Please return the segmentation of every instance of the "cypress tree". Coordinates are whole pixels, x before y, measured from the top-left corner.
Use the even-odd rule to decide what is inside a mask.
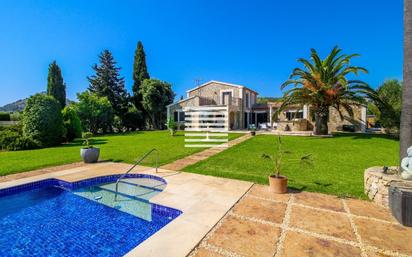
[[[86,78],[89,80],[89,91],[94,93],[101,97],[107,97],[110,102],[113,109],[116,115],[123,117],[127,111],[128,107],[128,100],[129,96],[125,88],[124,78],[120,76],[119,72],[121,68],[116,66],[116,62],[113,56],[110,51],[104,50],[99,56],[99,65],[96,64],[92,67],[96,74]]]
[[[66,86],[63,79],[60,67],[57,65],[56,61],[53,61],[49,66],[47,84],[47,94],[54,97],[60,104],[62,109],[65,107],[66,103]]]
[[[133,91],[133,100],[135,105],[138,110],[142,110],[143,108],[141,103],[142,99],[140,88],[143,81],[150,78],[149,74],[147,70],[146,60],[146,56],[144,50],[143,45],[141,41],[138,41],[137,47],[136,47],[134,59],[133,74],[133,79],[134,81],[132,89]]]

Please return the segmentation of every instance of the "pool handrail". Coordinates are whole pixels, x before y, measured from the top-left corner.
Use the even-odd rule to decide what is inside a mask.
[[[159,172],[158,171],[159,163],[159,151],[155,148],[152,149],[141,157],[138,161],[121,176],[117,179],[115,187],[115,201],[117,200],[118,190],[118,185],[121,181],[123,179],[138,165],[147,157],[151,154],[151,153],[156,152],[156,160],[155,173]]]

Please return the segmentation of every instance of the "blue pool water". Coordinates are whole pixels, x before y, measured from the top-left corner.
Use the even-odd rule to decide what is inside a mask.
[[[82,184],[73,185],[64,181],[66,188],[54,180],[43,185],[37,185],[22,189],[18,192],[0,192],[0,256],[122,256],[176,218],[181,212],[174,209],[149,203],[146,199],[142,199],[140,204],[135,206],[138,210],[144,203],[144,217],[139,217],[140,214],[127,210],[123,211],[121,205],[128,206],[127,202],[139,202],[139,198],[135,196],[128,198],[126,194],[122,194],[118,208],[112,208],[109,199],[114,195],[106,194],[97,200],[89,198],[83,193],[87,192],[87,187],[74,189]],[[96,185],[87,184],[96,192]],[[103,185],[110,189],[111,185],[107,183]],[[99,203],[101,198],[106,203]]]

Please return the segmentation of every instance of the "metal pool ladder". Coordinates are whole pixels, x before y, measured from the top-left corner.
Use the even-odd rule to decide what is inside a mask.
[[[134,165],[121,176],[117,179],[115,186],[115,201],[117,201],[118,189],[118,184],[122,182],[121,180],[125,178],[134,168],[138,165],[147,157],[154,152],[156,152],[156,163],[155,170],[156,174],[158,172],[159,162],[159,151],[156,149],[154,148],[152,149],[141,157]]]

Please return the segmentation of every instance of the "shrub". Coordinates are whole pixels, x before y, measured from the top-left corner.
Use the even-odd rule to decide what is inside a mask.
[[[10,118],[10,113],[4,112],[0,112],[0,121],[8,121],[12,120]]]
[[[39,142],[36,141],[29,137],[26,137],[22,135],[21,127],[19,131],[17,126],[12,128],[10,127],[8,128],[0,131],[0,146],[1,150],[10,150],[8,151],[23,150],[34,149],[39,147]]]
[[[88,91],[86,91],[77,95],[79,101],[76,105],[76,110],[79,117],[80,118],[83,131],[89,131],[95,134],[100,131],[104,133],[111,129],[113,122],[113,110],[109,101],[106,97],[100,97]]]
[[[14,112],[10,114],[10,120],[13,121],[20,121],[21,119],[21,113],[19,112]]]
[[[136,108],[130,108],[128,112],[124,114],[122,121],[122,125],[128,130],[132,130],[133,131],[138,129],[142,129],[144,126],[144,119],[141,111],[136,110]]]
[[[45,147],[57,145],[61,143],[63,134],[63,123],[60,104],[54,97],[42,94],[37,94],[32,96],[27,100],[27,104],[23,112],[23,116],[22,120],[23,124],[23,136],[31,138],[39,142],[41,147]]]
[[[66,132],[65,130],[65,137],[64,137],[67,142],[71,142],[76,138],[80,138],[82,134],[81,123],[76,111],[73,106],[67,106],[62,110],[62,114],[63,122]]]

